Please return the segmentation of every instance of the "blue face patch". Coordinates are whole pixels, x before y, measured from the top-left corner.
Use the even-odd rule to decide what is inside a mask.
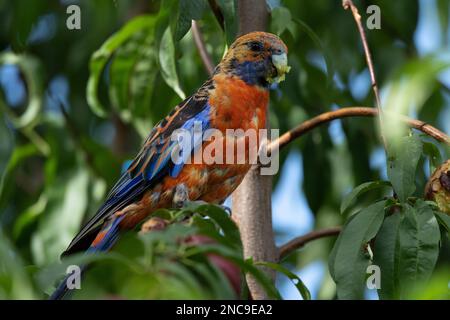
[[[269,85],[266,79],[270,67],[270,63],[266,58],[265,60],[251,61],[247,61],[240,63],[233,61],[233,67],[235,76],[236,75],[248,84],[253,85],[259,85],[264,87],[268,87]]]

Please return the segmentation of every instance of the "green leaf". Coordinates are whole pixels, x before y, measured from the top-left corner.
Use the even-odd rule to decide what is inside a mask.
[[[416,188],[415,185],[415,175],[418,163],[422,153],[422,142],[418,136],[413,135],[399,138],[398,140],[394,141],[389,145],[388,149],[387,170],[387,174],[400,201],[404,202],[407,198],[413,194]]]
[[[335,279],[336,276],[335,271],[336,258],[338,250],[341,244],[341,240],[342,238],[338,236],[329,255],[328,260],[328,266],[329,272],[332,278]],[[356,215],[354,215],[349,218],[353,218],[357,216]]]
[[[433,143],[428,142],[424,142],[423,145],[423,151],[429,158],[430,164],[429,162],[430,173],[432,174],[436,169],[438,167],[443,163],[442,156],[438,147]]]
[[[117,32],[110,37],[92,56],[90,62],[90,75],[87,87],[87,97],[88,103],[94,113],[101,117],[106,117],[107,113],[107,109],[101,103],[98,96],[98,87],[105,68],[108,62],[111,58],[116,50],[131,38],[135,34],[140,31],[145,30],[149,31],[154,25],[154,17],[147,15],[143,15],[133,19],[129,22]]]
[[[223,231],[224,235],[227,239],[229,241],[236,246],[239,247],[241,246],[241,243],[239,231],[236,225],[232,220],[228,214],[221,208],[215,205],[200,205],[195,211],[207,216],[213,219]]]
[[[440,212],[435,211],[434,213],[436,218],[440,225],[444,227],[450,235],[450,216],[447,214]]]
[[[155,79],[158,73],[157,64],[157,56],[155,48],[154,28],[154,24],[150,24],[144,29],[138,31],[134,34],[121,46],[115,51],[114,56],[111,60],[110,68],[108,73],[110,78],[109,91],[110,100],[114,108],[120,112],[121,118],[128,122],[139,117],[144,117],[148,115],[150,108]]]
[[[199,20],[202,18],[203,14],[208,7],[208,3],[204,0],[179,0],[178,14],[175,31],[173,32],[175,41],[179,41],[190,29],[192,20]]]
[[[330,257],[333,262],[329,264],[331,274],[337,286],[337,292],[339,299],[363,299],[364,283],[367,267],[369,264],[370,260],[365,251],[364,247],[368,241],[375,237],[384,219],[384,211],[385,201],[380,201],[362,210],[347,222],[339,236],[336,242]]]
[[[228,45],[230,45],[235,39],[237,35],[238,30],[237,7],[237,2],[234,0],[218,0],[217,2],[219,6],[224,17],[224,23],[226,39]]]
[[[32,205],[23,212],[19,216],[14,225],[12,234],[14,239],[17,240],[25,229],[27,227],[33,223],[44,211],[47,204],[47,198],[43,193],[37,202]]]
[[[81,267],[94,262],[109,261],[119,262],[121,267],[125,266],[131,269],[134,269],[134,264],[123,256],[115,252],[109,252],[107,253],[100,253],[92,254],[78,253],[65,258],[61,261],[56,261],[41,269],[36,276],[37,283],[41,289],[49,293],[53,292],[52,286],[63,278],[66,273],[66,271],[69,266],[76,265]]]
[[[271,298],[277,299],[281,299],[281,295],[266,274],[260,270],[256,267],[251,259],[243,260],[242,256],[229,248],[222,246],[214,244],[206,244],[200,246],[192,247],[186,252],[186,256],[200,254],[210,253],[214,253],[219,255],[233,262],[244,272],[251,274],[258,282]]]
[[[203,261],[193,261],[188,265],[200,275],[202,280],[208,284],[212,291],[214,297],[217,297],[217,299],[236,299],[236,294],[233,290],[229,281],[223,271],[212,263],[208,263],[208,259],[203,259]]]
[[[37,147],[33,144],[25,144],[27,145],[18,146],[14,149],[6,165],[2,170],[0,181],[0,199],[2,199],[2,193],[4,184],[9,178],[14,169],[25,159],[38,153]]]
[[[0,299],[31,299],[36,298],[31,281],[24,271],[25,267],[21,258],[9,240],[0,227]]]
[[[9,129],[6,124],[6,120],[2,112],[0,115],[0,135],[2,138],[2,142],[0,145],[0,199],[2,193],[3,185],[5,177],[6,177],[8,164],[12,155],[14,146],[14,137]]]
[[[408,293],[414,288],[427,282],[433,272],[439,253],[439,249],[440,233],[438,224],[431,207],[421,200],[417,200],[416,205],[412,207],[406,204],[403,211],[404,216],[400,223],[399,234],[399,266],[401,281],[401,287],[400,298],[407,298]]]
[[[165,31],[161,40],[159,52],[159,60],[160,62],[162,75],[165,81],[180,97],[180,98],[185,99],[186,95],[182,90],[179,83],[176,67],[175,58],[175,47],[169,26]]]
[[[281,36],[285,30],[289,30],[290,33],[295,37],[296,33],[295,24],[293,20],[292,19],[291,12],[287,8],[279,6],[271,10],[271,19],[272,27],[277,35]]]
[[[401,213],[394,213],[385,219],[376,237],[374,248],[374,259],[373,263],[379,267],[381,271],[381,286],[378,292],[380,299],[399,299],[400,295],[399,280],[399,272],[400,274],[399,265],[399,229],[401,217]]]
[[[46,191],[48,199],[48,203],[45,209],[45,215],[41,217],[38,227],[32,237],[32,244],[31,248],[34,260],[37,265],[43,265],[49,262],[56,261],[61,253],[67,246],[78,230],[88,205],[88,192],[89,174],[86,169],[81,168],[76,171],[72,172],[70,176],[62,177],[52,186]],[[64,188],[60,187],[65,184]]]
[[[255,265],[259,265],[271,268],[272,269],[283,274],[289,278],[296,287],[304,300],[311,300],[311,295],[309,290],[303,282],[297,275],[286,268],[279,264],[268,262],[255,262]]]
[[[387,181],[371,181],[362,184],[354,188],[350,193],[345,196],[341,204],[340,210],[341,214],[346,214],[356,199],[363,194],[371,190],[384,187],[390,186],[390,183]]]

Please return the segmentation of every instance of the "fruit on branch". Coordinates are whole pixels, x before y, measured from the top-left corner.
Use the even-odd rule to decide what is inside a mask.
[[[140,233],[147,233],[151,231],[156,230],[160,231],[165,229],[169,223],[169,221],[161,218],[159,217],[152,217],[142,224],[141,228]]]
[[[443,164],[437,168],[430,178],[425,188],[425,197],[436,202],[440,210],[445,213],[450,215],[450,159]]]

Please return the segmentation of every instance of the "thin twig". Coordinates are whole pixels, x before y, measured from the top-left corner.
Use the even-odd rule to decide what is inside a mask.
[[[204,40],[200,30],[196,21],[192,19],[192,32],[195,43],[201,57],[204,66],[209,75],[212,76],[214,71],[214,65],[211,58],[206,49]]]
[[[381,105],[381,101],[380,97],[374,69],[370,51],[367,40],[365,32],[361,21],[361,17],[356,6],[353,4],[352,0],[343,0],[342,4],[345,10],[350,8],[357,26],[363,46],[372,84],[372,88],[374,93],[376,102],[376,106],[379,112],[379,119],[380,133],[385,149],[387,148],[387,142],[383,133],[383,114]]]
[[[378,115],[378,110],[374,108],[364,107],[348,107],[346,108],[341,108],[337,110],[323,113],[302,123],[296,127],[280,136],[278,139],[274,140],[268,145],[267,149],[268,155],[273,150],[282,148],[297,138],[317,127],[332,120],[350,117],[373,117]],[[411,127],[420,131],[430,136],[439,141],[450,145],[450,138],[448,135],[434,127],[422,121],[409,118],[404,116],[387,113],[390,116],[397,117]]]
[[[298,237],[291,240],[279,248],[279,259],[280,261],[294,251],[302,247],[311,241],[321,238],[338,235],[342,229],[341,227],[332,227],[314,231]]]

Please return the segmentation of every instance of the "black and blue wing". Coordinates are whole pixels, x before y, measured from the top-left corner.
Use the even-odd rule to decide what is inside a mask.
[[[181,103],[164,119],[157,124],[152,130],[139,153],[108,194],[107,199],[94,216],[89,220],[71,242],[63,256],[88,249],[105,222],[116,212],[141,199],[144,192],[150,189],[164,177],[168,175],[176,177],[182,169],[184,163],[174,163],[171,159],[172,152],[178,144],[172,139],[172,135],[178,128],[190,131],[194,130],[194,126],[200,124],[202,131],[210,127],[210,107],[207,92],[211,87],[211,83],[207,82],[196,94],[188,98]],[[201,140],[192,142],[192,149],[199,145]]]

